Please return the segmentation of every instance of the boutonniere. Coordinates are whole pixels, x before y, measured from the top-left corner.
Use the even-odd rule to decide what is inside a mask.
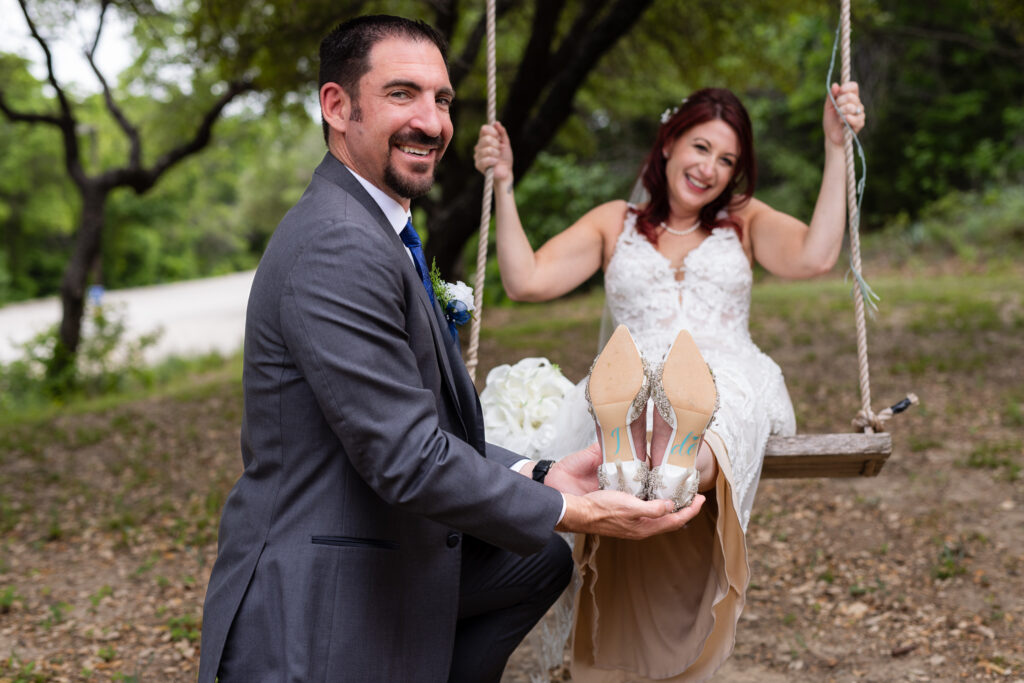
[[[475,307],[473,289],[460,280],[453,284],[442,280],[439,269],[434,258],[430,271],[430,280],[437,300],[441,307],[453,333],[457,337],[456,326],[460,326],[472,319]]]

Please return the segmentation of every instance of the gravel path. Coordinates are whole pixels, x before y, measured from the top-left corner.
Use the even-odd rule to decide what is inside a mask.
[[[205,279],[105,292],[102,297],[102,303],[120,313],[127,323],[130,336],[137,337],[162,328],[162,333],[155,345],[147,350],[147,360],[153,362],[171,355],[200,354],[211,351],[229,355],[241,347],[244,330],[245,310],[254,270]],[[13,304],[0,308],[0,364],[20,358],[22,345],[38,333],[59,322],[61,315],[59,298],[52,297]]]

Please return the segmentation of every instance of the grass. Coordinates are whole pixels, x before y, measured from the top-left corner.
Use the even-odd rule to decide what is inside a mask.
[[[1020,439],[1011,439],[999,441],[983,441],[972,448],[966,460],[961,466],[968,468],[999,471],[1004,479],[1011,482],[1020,480],[1024,448]]]
[[[129,384],[124,388],[100,396],[76,396],[61,402],[41,402],[31,399],[24,404],[11,406],[8,410],[0,412],[0,454],[6,449],[20,449],[27,446],[30,451],[38,434],[26,435],[20,428],[36,428],[57,416],[64,416],[106,413],[126,404],[157,397],[174,397],[182,401],[193,401],[216,391],[223,382],[237,380],[241,375],[242,357],[240,352],[226,358],[213,353],[193,359],[171,358],[154,367],[145,383]],[[59,434],[71,446],[85,446],[97,442],[106,434],[87,427],[78,427],[74,434]],[[121,415],[117,426],[127,432],[140,428],[127,416]]]
[[[965,564],[967,549],[961,541],[951,545],[947,542],[943,542],[936,562],[931,569],[931,576],[937,580],[945,580],[966,574],[968,570]]]

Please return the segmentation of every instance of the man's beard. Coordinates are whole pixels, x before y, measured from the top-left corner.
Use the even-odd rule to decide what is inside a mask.
[[[400,176],[389,161],[384,170],[384,178],[386,185],[400,197],[414,199],[424,195],[430,190],[435,180],[436,167],[429,177],[418,176],[410,178]]]
[[[392,163],[389,151],[389,157],[384,169],[384,180],[386,185],[400,197],[412,199],[422,196],[430,190],[435,180],[437,166],[436,162],[428,178],[421,176],[406,177],[399,174]],[[431,137],[418,132],[400,136],[396,134],[391,137],[389,150],[403,144],[418,146],[433,147],[440,150],[443,144],[443,140],[440,136]],[[424,161],[422,165],[425,172],[430,162]]]

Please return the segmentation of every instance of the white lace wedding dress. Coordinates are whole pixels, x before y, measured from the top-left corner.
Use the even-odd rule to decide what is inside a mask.
[[[796,432],[793,410],[780,368],[751,341],[748,326],[753,271],[737,234],[732,228],[717,228],[683,261],[685,277],[678,281],[670,263],[635,227],[635,215],[629,210],[605,275],[606,301],[616,323],[625,324],[648,360],[662,361],[679,329],[688,329],[715,375],[721,405],[706,435],[719,463],[720,476],[701,513],[682,531],[636,543],[589,536],[576,538],[574,551],[580,571],[568,597],[529,639],[549,653],[548,665],[560,663],[568,615],[573,613],[572,678],[578,681],[698,680],[709,677],[731,653],[749,579],[744,536],[758,484],[767,436]],[[595,441],[595,430],[584,400],[584,380],[565,396],[557,413],[537,432],[545,437],[532,443],[530,457],[558,459]],[[485,406],[494,400],[486,388],[482,397]]]

